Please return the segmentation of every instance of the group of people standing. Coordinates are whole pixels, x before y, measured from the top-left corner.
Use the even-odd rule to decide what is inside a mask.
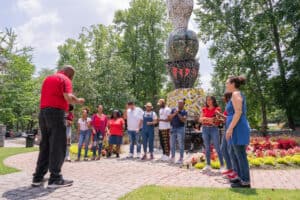
[[[184,99],[178,101],[176,109],[167,107],[164,99],[160,99],[157,104],[160,106],[159,115],[154,112],[151,102],[145,105],[145,111],[138,107],[131,101],[127,103],[127,107],[122,117],[120,110],[114,110],[109,118],[103,112],[103,105],[98,105],[96,113],[89,117],[89,110],[86,108],[82,109],[82,116],[77,120],[78,146],[77,162],[81,156],[81,150],[84,144],[85,149],[84,156],[84,160],[87,160],[87,156],[89,144],[92,143],[93,155],[92,160],[99,160],[101,155],[103,141],[105,137],[109,137],[109,149],[107,155],[109,158],[112,153],[113,145],[116,145],[116,157],[119,157],[125,126],[127,123],[127,131],[130,141],[128,158],[136,157],[144,160],[150,160],[154,159],[154,128],[158,123],[159,137],[163,153],[161,160],[168,161],[179,164],[183,164],[184,150],[185,126],[188,113],[184,108],[185,104]],[[32,186],[39,186],[43,184],[45,174],[50,170],[50,177],[48,181],[48,188],[54,188],[68,186],[72,185],[73,181],[64,179],[61,174],[61,168],[65,159],[70,160],[69,153],[71,129],[74,119],[72,104],[83,104],[85,100],[77,97],[73,95],[72,86],[72,81],[75,71],[72,66],[65,66],[63,69],[45,79],[42,88],[39,120],[42,136],[39,155],[35,172],[33,176]],[[218,106],[214,97],[210,96],[206,98],[206,104],[202,110],[199,121],[202,125],[202,136],[204,141],[207,163],[207,165],[204,170],[210,170],[210,142],[212,140],[218,154],[222,169],[224,168],[223,157],[224,156],[227,169],[222,173],[229,178],[232,183],[232,187],[250,187],[249,168],[246,152],[246,147],[249,142],[249,135],[250,131],[246,116],[246,101],[244,96],[239,90],[240,86],[245,83],[245,79],[241,77],[230,77],[226,82],[226,87],[227,91],[230,95],[227,99],[226,112],[221,115],[221,110]],[[222,148],[220,148],[219,139],[218,125],[221,117],[225,123],[225,132],[222,142]],[[177,140],[180,154],[179,159],[175,162],[176,142]],[[141,147],[143,144],[143,155],[141,155]],[[133,149],[136,144],[136,156]]]

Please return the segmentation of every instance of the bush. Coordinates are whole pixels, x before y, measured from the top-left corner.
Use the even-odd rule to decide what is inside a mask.
[[[197,163],[193,166],[197,169],[203,169],[205,167],[205,163],[201,162]]]
[[[264,164],[267,165],[275,166],[275,158],[273,157],[268,156],[270,157],[265,157],[263,160]]]
[[[218,161],[212,161],[211,163],[211,167],[214,169],[220,169],[220,162]]]
[[[279,158],[275,161],[280,164],[288,165],[289,163],[285,157],[281,157],[283,158]]]
[[[298,165],[300,165],[300,155],[294,155],[296,156],[292,156],[291,161],[291,163]]]
[[[254,166],[257,167],[261,166],[263,162],[262,158],[256,158],[252,159],[249,159],[250,166]]]
[[[74,145],[71,145],[70,149],[70,153],[76,155],[78,154],[78,145],[76,144],[72,144]],[[84,148],[84,146],[81,151],[81,156],[84,156],[85,151]],[[92,151],[89,150],[88,153],[88,157],[92,157],[93,153],[92,155]]]

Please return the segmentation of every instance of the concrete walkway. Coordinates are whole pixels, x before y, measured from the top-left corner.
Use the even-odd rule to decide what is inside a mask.
[[[198,170],[194,169],[190,170],[180,168],[166,163],[162,163],[156,160],[152,161],[128,160],[122,157],[119,159],[114,158],[106,159],[106,158],[96,161],[65,163],[63,167],[63,174],[65,178],[74,180],[74,186],[55,190],[46,189],[45,187],[37,188],[31,188],[31,181],[38,153],[34,152],[32,153],[20,154],[9,158],[5,160],[5,164],[22,170],[22,172],[0,176],[0,199],[77,199],[116,199],[131,191],[144,185],[152,185],[150,184],[169,186],[207,187],[228,188],[229,186],[226,180],[215,173],[209,175],[203,174]],[[251,183],[253,188],[292,189],[300,189],[300,170],[251,170]],[[160,156],[156,155],[157,159]]]

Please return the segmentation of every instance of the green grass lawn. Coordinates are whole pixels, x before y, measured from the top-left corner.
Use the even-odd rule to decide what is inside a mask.
[[[0,150],[0,175],[8,174],[11,173],[18,172],[19,170],[14,168],[5,166],[3,162],[6,158],[17,154],[30,152],[39,150],[37,149],[39,148],[31,148],[13,147],[1,147]]]
[[[199,188],[177,187],[171,187],[149,186],[144,186],[130,193],[119,199],[120,200],[175,200],[236,200],[258,200],[295,200],[300,198],[300,190],[287,190],[255,189],[226,189],[204,188]]]

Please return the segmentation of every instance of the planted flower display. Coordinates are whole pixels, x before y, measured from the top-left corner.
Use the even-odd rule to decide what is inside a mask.
[[[296,168],[300,167],[300,136],[294,136],[294,137],[282,135],[281,136],[263,137],[251,137],[249,146],[247,148],[247,152],[248,156],[249,164],[251,168],[283,168],[287,167]],[[220,165],[215,149],[211,146],[211,161],[212,159],[211,167],[215,169],[219,169]],[[205,165],[205,155],[204,152],[201,156],[202,160],[196,159],[197,155],[192,161],[193,166],[197,169],[202,169]]]

